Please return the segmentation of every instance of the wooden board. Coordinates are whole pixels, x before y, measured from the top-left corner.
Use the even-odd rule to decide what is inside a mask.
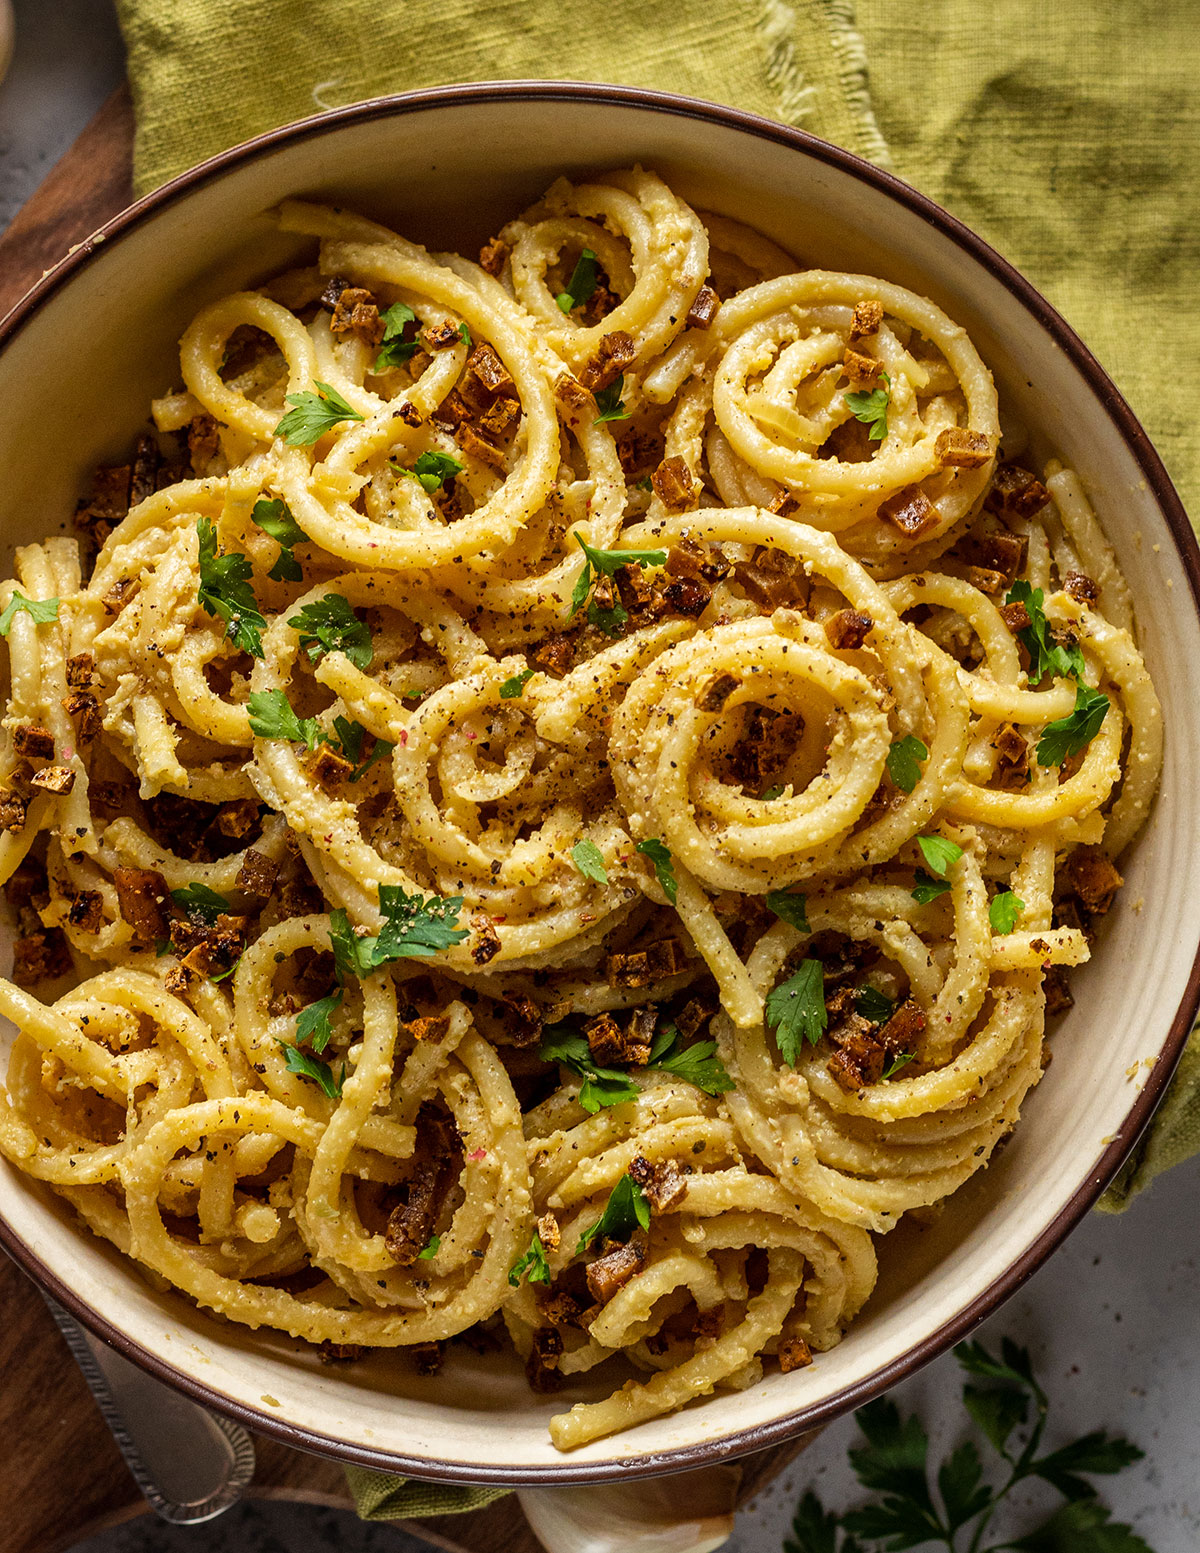
[[[61,1553],[92,1532],[149,1513],[43,1301],[21,1272],[0,1252],[0,1478],[3,1553]],[[4,315],[45,270],[131,201],[133,115],[128,90],[123,87],[109,100],[0,238],[0,316]],[[513,1495],[477,1513],[394,1524],[450,1553],[539,1553],[539,1547]],[[340,1465],[255,1436],[258,1469],[249,1495],[353,1509]],[[794,1458],[807,1439],[743,1458],[740,1502],[745,1502]]]

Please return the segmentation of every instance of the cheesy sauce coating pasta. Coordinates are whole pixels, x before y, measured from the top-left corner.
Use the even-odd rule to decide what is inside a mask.
[[[1114,862],[1145,820],[1159,775],[1162,725],[1120,571],[1071,470],[1023,468],[1001,444],[993,379],[964,331],[931,302],[877,278],[809,269],[736,222],[692,210],[655,174],[636,168],[554,188],[471,259],[435,253],[348,212],[288,201],[277,221],[311,241],[309,265],[207,305],[182,337],[182,387],[159,399],[133,466],[102,470],[80,513],[86,537],[22,547],[0,597],[10,676],[0,760],[0,870],[22,931],[0,1009],[19,1030],[0,1104],[0,1150],[68,1200],[91,1229],[208,1310],[319,1345],[331,1360],[397,1347],[434,1369],[446,1340],[508,1334],[536,1389],[563,1391],[550,1433],[564,1451],[832,1347],[872,1292],[878,1242],[907,1212],[939,1202],[985,1165],[1042,1072],[1044,1032],[1121,881]],[[575,1377],[607,1364],[612,1395],[571,1405]]]

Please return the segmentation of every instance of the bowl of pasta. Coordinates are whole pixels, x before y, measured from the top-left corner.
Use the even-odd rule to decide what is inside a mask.
[[[1160,1098],[1197,1006],[1200,733],[1187,668],[1200,654],[1197,546],[1159,461],[1123,401],[1067,325],[993,251],[902,183],[796,130],[658,93],[579,85],[511,83],[420,93],[329,113],[230,151],[138,203],[46,276],[0,327],[4,686],[0,864],[8,904],[0,1237],[15,1259],[80,1319],[173,1386],[305,1448],[434,1480],[538,1484],[666,1473],[779,1441],[849,1410],[960,1337],[1038,1266],[1094,1201]]]

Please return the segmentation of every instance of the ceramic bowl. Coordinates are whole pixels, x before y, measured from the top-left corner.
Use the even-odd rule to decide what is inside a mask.
[[[1053,1038],[1054,1062],[1005,1150],[924,1229],[903,1225],[881,1245],[881,1284],[842,1344],[811,1367],[717,1396],[563,1457],[550,1446],[545,1420],[563,1401],[532,1394],[512,1359],[451,1348],[442,1374],[423,1380],[394,1355],[329,1370],[301,1343],[216,1320],[177,1295],[157,1293],[133,1266],[78,1226],[62,1203],[5,1165],[0,1175],[0,1238],[14,1257],[76,1317],[162,1379],[216,1408],[303,1448],[434,1480],[542,1485],[657,1474],[725,1459],[794,1436],[859,1405],[963,1336],[1036,1269],[1092,1204],[1152,1112],[1183,1044],[1199,998],[1200,720],[1191,674],[1200,657],[1200,552],[1158,457],[1110,380],[1043,298],[978,238],[901,182],[804,133],[724,108],[644,91],[572,84],[511,83],[441,89],[361,104],[266,135],[196,168],[125,212],[47,275],[0,327],[0,530],[7,546],[68,529],[77,492],[94,464],[123,456],[152,396],[177,380],[177,339],[197,308],[228,290],[257,283],[295,258],[298,240],[279,233],[263,213],[290,194],[348,204],[432,245],[470,252],[560,175],[640,162],[661,172],[690,202],[754,225],[796,255],[800,264],[878,274],[932,297],[969,331],[1001,387],[1002,402],[1082,476],[1137,601],[1146,655],[1167,715],[1166,768],[1153,819],[1125,862],[1128,881],[1094,962],[1075,979],[1076,1003]]]

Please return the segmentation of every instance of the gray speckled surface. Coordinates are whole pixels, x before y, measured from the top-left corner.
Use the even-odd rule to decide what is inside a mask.
[[[1121,1220],[1091,1216],[1062,1250],[982,1331],[986,1339],[1008,1333],[1030,1346],[1053,1402],[1050,1443],[1101,1427],[1126,1433],[1146,1449],[1148,1459],[1106,1485],[1105,1497],[1119,1518],[1132,1521],[1157,1553],[1195,1553],[1200,1547],[1200,1332],[1200,1164],[1199,1160],[1173,1173]],[[17,50],[11,74],[0,86],[0,226],[5,225],[120,78],[123,57],[110,0],[16,0]],[[147,1518],[81,1545],[75,1553],[392,1553],[416,1553],[420,1545],[387,1527],[361,1525],[349,1516],[292,1505],[249,1505],[196,1529],[169,1528]],[[831,1506],[847,1507],[857,1498],[845,1457],[856,1430],[848,1420],[829,1429],[795,1466],[742,1513],[726,1553],[778,1553],[798,1493],[810,1482]],[[941,1445],[955,1443],[962,1423],[957,1365],[948,1356],[896,1391],[901,1406],[920,1409]]]

